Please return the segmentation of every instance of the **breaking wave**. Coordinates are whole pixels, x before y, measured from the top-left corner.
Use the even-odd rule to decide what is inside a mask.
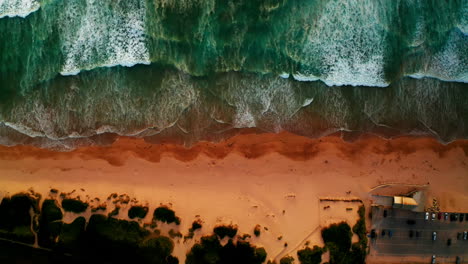
[[[187,146],[199,140],[214,140],[223,138],[242,128],[255,128],[271,132],[288,131],[311,137],[317,137],[337,131],[362,132],[390,136],[403,134],[430,135],[444,142],[467,137],[468,27],[468,1],[410,1],[340,0],[312,1],[278,0],[261,1],[171,0],[0,0],[0,139],[0,144],[34,144],[44,147],[71,149],[82,144],[93,144],[94,140],[106,142],[100,135],[114,134],[141,137],[156,141],[162,138],[176,138]]]
[[[0,18],[7,17],[23,17],[23,18],[27,16],[31,13],[36,11],[40,8],[40,4],[39,1],[35,0],[0,0]]]

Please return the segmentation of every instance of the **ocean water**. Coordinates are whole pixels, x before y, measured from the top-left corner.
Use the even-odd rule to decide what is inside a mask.
[[[238,0],[0,0],[0,145],[28,144],[61,150],[68,150],[84,145],[110,143],[114,134],[141,137],[155,143],[167,137],[188,146],[202,140],[221,140],[244,128],[255,128],[268,132],[288,131],[311,137],[318,137],[339,131],[376,134],[381,136],[420,135],[432,136],[444,142],[468,138],[468,1],[464,0],[340,0]]]

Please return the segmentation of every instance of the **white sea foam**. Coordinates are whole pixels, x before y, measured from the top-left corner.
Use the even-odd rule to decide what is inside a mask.
[[[328,85],[379,86],[389,86],[384,77],[383,65],[384,66],[383,58],[385,51],[385,31],[380,23],[388,23],[381,13],[383,8],[379,2],[372,0],[363,5],[362,1],[352,0],[348,1],[329,1],[320,12],[320,16],[310,31],[308,39],[303,49],[304,55],[304,65],[319,66],[324,72],[318,77]],[[307,74],[304,69],[293,76],[298,80],[313,81],[316,77]]]
[[[44,137],[45,135],[43,132],[37,131],[31,128],[21,124],[9,122],[3,122],[4,125],[13,129],[21,133],[30,137]]]
[[[283,73],[279,75],[281,78],[288,79],[290,76],[290,74],[288,73]]]
[[[36,11],[40,8],[40,4],[39,1],[35,0],[0,0],[0,18],[7,17],[13,17],[17,16],[21,17],[25,17],[31,13]]]
[[[425,67],[419,71],[411,74],[410,77],[420,79],[426,77],[430,77],[445,81],[451,81],[468,83],[468,59],[467,55],[468,49],[466,46],[466,36],[464,36],[455,30],[450,35],[444,47],[438,52],[431,57]]]
[[[145,1],[141,0],[133,1],[130,8],[117,1],[107,1],[87,0],[85,10],[79,10],[80,7],[69,5],[66,13],[64,23],[62,27],[65,40],[63,44],[63,51],[66,57],[65,62],[61,71],[61,75],[72,75],[77,74],[82,70],[88,70],[98,67],[110,67],[118,65],[130,67],[136,64],[149,64],[149,52],[146,46],[145,31],[145,24],[146,8]]]
[[[298,81],[316,81],[320,79],[320,78],[317,77],[313,75],[305,75],[301,73],[295,73],[294,75],[293,73],[293,78]]]

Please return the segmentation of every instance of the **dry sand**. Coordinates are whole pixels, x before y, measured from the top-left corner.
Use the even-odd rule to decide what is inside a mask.
[[[357,217],[355,204],[352,211],[346,210],[349,206],[337,205],[325,210],[319,199],[324,197],[361,198],[366,206],[370,205],[368,192],[375,186],[384,183],[429,184],[428,198],[437,197],[443,211],[468,211],[468,141],[457,141],[448,145],[443,145],[430,138],[402,138],[386,140],[375,137],[362,138],[352,143],[344,142],[340,137],[332,136],[316,139],[310,139],[286,133],[275,134],[242,134],[220,143],[200,143],[189,149],[172,144],[151,145],[140,139],[120,138],[112,145],[107,147],[88,147],[65,153],[54,152],[27,146],[0,147],[0,197],[33,187],[35,191],[46,195],[52,187],[67,192],[83,188],[89,197],[105,199],[111,193],[127,194],[150,206],[150,214],[160,203],[170,205],[182,219],[180,230],[184,235],[197,215],[205,222],[202,232],[196,233],[195,239],[210,232],[217,223],[238,224],[240,233],[253,233],[254,226],[259,223],[262,227],[262,235],[252,238],[253,243],[266,248],[270,260],[289,253],[296,258],[295,250],[302,247],[306,241],[322,246],[318,226],[347,219],[352,225]],[[183,264],[187,250],[193,245],[193,240],[185,243],[181,240],[176,245],[175,254]]]

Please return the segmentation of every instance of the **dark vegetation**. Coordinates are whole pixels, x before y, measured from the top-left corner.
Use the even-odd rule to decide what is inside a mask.
[[[181,232],[177,231],[173,230],[175,229],[170,229],[168,233],[171,238],[179,238],[183,236]]]
[[[62,219],[63,215],[61,210],[56,204],[55,200],[48,199],[43,202],[40,216],[39,221],[38,244],[42,247],[47,247],[49,248],[53,246],[57,238],[60,234],[62,226]]]
[[[293,264],[294,262],[294,258],[290,256],[284,256],[284,257],[280,259],[280,264]]]
[[[192,223],[192,227],[189,230],[189,232],[193,232],[197,230],[202,228],[202,224],[201,220],[197,220]]]
[[[365,258],[367,250],[367,242],[365,222],[365,209],[363,205],[358,209],[359,219],[352,229],[359,237],[359,241],[352,244],[351,241],[352,235],[351,228],[348,224],[344,222],[337,224],[333,224],[322,230],[322,237],[325,243],[325,247],[330,251],[330,264],[356,264],[365,263]]]
[[[169,237],[161,236],[158,229],[151,232],[140,226],[138,222],[121,220],[99,214],[93,214],[87,223],[85,217],[79,217],[69,224],[63,223],[63,214],[59,204],[53,199],[48,199],[43,202],[40,211],[38,205],[40,199],[28,194],[20,194],[3,199],[0,205],[0,237],[33,244],[35,239],[30,227],[37,229],[39,246],[50,250],[26,247],[7,242],[5,248],[11,248],[11,252],[0,252],[0,260],[5,259],[12,260],[11,254],[21,259],[23,254],[34,263],[146,263],[155,264],[179,264],[178,259],[171,255],[174,248],[174,241]],[[199,243],[195,244],[187,254],[187,264],[262,264],[266,259],[266,251],[262,248],[258,248],[247,241],[251,236],[245,233],[242,237],[237,236],[237,227],[232,225],[215,227],[213,235],[203,237]],[[181,223],[174,211],[163,206],[155,210],[153,219],[169,223]],[[189,231],[194,232],[202,227],[201,219],[193,222]],[[88,207],[74,201],[67,204],[77,210],[74,206]],[[170,237],[181,237],[180,232],[170,230]],[[230,237],[228,243],[222,247],[220,240],[226,237]],[[35,218],[31,219],[30,212],[32,208],[35,212]],[[37,225],[32,224],[37,217],[38,221]],[[137,209],[135,215],[141,215]]]
[[[236,244],[231,238],[225,246],[222,246],[217,235],[208,236],[202,237],[200,243],[194,245],[187,255],[186,264],[260,264],[264,262],[266,258],[266,251],[262,248],[258,248],[245,241],[238,240]]]
[[[120,206],[116,205],[114,209],[108,214],[108,217],[113,217],[118,215],[120,210]]]
[[[39,194],[29,193],[20,193],[14,195],[11,197],[4,197],[0,204],[0,237],[26,243],[33,244],[35,240],[35,237],[31,229],[31,220],[30,209],[34,209],[34,212],[38,212],[38,205],[40,198]]]
[[[180,218],[176,216],[174,211],[165,206],[161,206],[157,208],[156,208],[153,214],[153,219],[156,220],[170,224],[170,223],[174,223],[177,225],[181,224],[180,223]]]
[[[148,212],[148,207],[142,206],[132,206],[128,212],[128,215],[130,219],[139,218],[145,218]]]
[[[261,233],[261,229],[260,225],[257,224],[254,228],[254,235],[257,237],[259,237]]]
[[[192,225],[189,229],[188,235],[184,236],[184,241],[188,239],[192,239],[195,231],[202,228],[202,222],[199,218],[198,220],[193,221]]]
[[[222,225],[214,228],[214,233],[221,239],[222,239],[227,236],[230,238],[232,238],[236,235],[238,230],[237,226],[230,225],[226,226],[227,225]]]
[[[62,207],[65,211],[77,213],[81,213],[85,211],[88,207],[88,203],[82,202],[81,200],[75,199],[66,198],[62,200]]]
[[[69,239],[63,241],[59,241],[59,245],[72,245],[74,250],[82,250],[81,255],[85,255],[88,259],[92,258],[93,262],[114,263],[138,263],[169,264],[178,263],[178,260],[171,255],[174,245],[170,238],[153,234],[143,228],[141,228],[137,222],[121,220],[98,214],[92,215],[86,228],[82,234],[78,233],[83,228],[82,221],[77,219],[69,227],[64,237]]]
[[[298,258],[301,264],[320,264],[322,260],[322,255],[324,251],[325,250],[317,246],[312,247],[314,248],[307,247],[297,252]]]
[[[87,225],[84,217],[79,217],[69,224],[62,223],[63,213],[56,200],[48,199],[43,202],[41,211],[37,210],[38,199],[28,194],[19,194],[8,198],[4,198],[0,206],[0,237],[22,242],[33,244],[35,238],[31,230],[31,217],[28,210],[35,207],[36,213],[39,217],[38,234],[38,242],[41,247],[51,249],[51,251],[40,249],[26,248],[10,242],[5,243],[5,248],[11,248],[11,252],[3,252],[0,247],[0,263],[4,260],[30,259],[30,263],[137,263],[160,264],[178,264],[178,259],[171,255],[174,247],[173,241],[168,237],[160,236],[158,231],[153,233],[141,227],[137,222],[121,220],[98,214],[92,215]],[[14,253],[17,259],[10,256]],[[182,235],[175,232],[176,237]]]
[[[84,238],[85,240],[85,231],[86,219],[83,217],[77,217],[72,223],[68,224],[62,224],[61,232],[59,238],[58,244],[56,246],[59,251],[74,254],[74,253],[78,254],[82,248],[85,243]]]

